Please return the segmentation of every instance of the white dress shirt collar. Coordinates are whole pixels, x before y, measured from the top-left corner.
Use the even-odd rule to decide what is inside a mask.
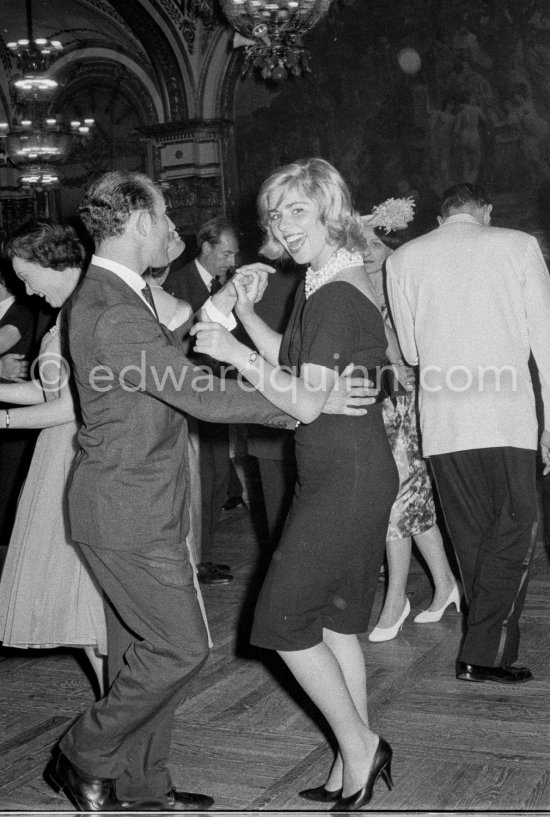
[[[459,213],[447,217],[443,222],[441,226],[445,226],[449,224],[458,223],[464,223],[477,224],[478,226],[482,226],[478,220],[473,216],[469,214],[465,213]]]
[[[209,291],[213,277],[203,265],[199,263],[198,259],[195,259],[195,263],[200,276]]]
[[[112,260],[94,254],[91,259],[91,263],[104,268],[112,272],[120,278],[133,290],[139,295],[154,315],[154,312],[150,305],[143,296],[142,292],[146,284],[141,275],[132,270],[126,266]]]

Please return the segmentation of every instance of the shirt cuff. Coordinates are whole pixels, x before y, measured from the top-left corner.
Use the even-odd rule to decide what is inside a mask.
[[[229,331],[233,331],[237,326],[237,322],[233,314],[226,315],[215,306],[210,298],[202,305],[208,317],[212,322],[216,322],[220,324]]]

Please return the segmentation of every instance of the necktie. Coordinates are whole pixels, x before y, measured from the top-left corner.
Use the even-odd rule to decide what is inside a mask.
[[[143,296],[152,309],[155,316],[158,321],[158,315],[155,304],[153,298],[151,290],[147,282],[141,291]]]
[[[213,277],[210,283],[210,294],[213,295],[221,289],[222,285],[218,277]]]

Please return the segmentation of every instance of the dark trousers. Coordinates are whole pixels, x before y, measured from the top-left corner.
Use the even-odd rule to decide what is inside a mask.
[[[112,550],[81,545],[81,550],[91,572],[104,591],[108,601],[107,623],[110,689],[106,697],[92,705],[67,732],[60,742],[60,747],[72,763],[86,772],[104,778],[116,779],[117,796],[121,799],[136,800],[164,795],[173,787],[167,765],[174,712],[184,696],[187,683],[205,661],[208,653],[207,635],[198,602],[185,545],[173,546],[152,545],[146,552]]]
[[[271,541],[274,545],[279,541],[293,497],[297,475],[295,459],[272,459],[257,457],[261,479],[263,496],[269,535]]]
[[[199,455],[200,463],[202,502],[201,562],[212,561],[215,533],[227,495],[231,465],[229,453],[229,424],[211,423],[200,421],[199,427],[200,451]]]
[[[460,568],[468,609],[465,633],[458,660],[484,666],[500,666],[513,663],[518,658],[519,636],[519,621],[527,589],[529,569],[534,549],[537,525],[535,478],[536,451],[504,447],[461,451],[429,457],[444,514]]]

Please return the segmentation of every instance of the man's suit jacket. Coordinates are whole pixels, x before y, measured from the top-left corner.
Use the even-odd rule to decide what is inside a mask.
[[[260,422],[284,428],[296,426],[294,420],[274,407],[257,392],[245,392],[236,381],[210,380],[185,357],[180,339],[158,322],[142,299],[115,274],[93,264],[68,305],[69,346],[81,407],[83,425],[79,435],[80,446],[69,494],[69,507],[73,539],[92,546],[134,550],[144,549],[152,543],[176,544],[185,540],[188,524],[184,512],[188,488],[186,412],[202,420],[221,422]]]
[[[209,297],[210,293],[208,288],[202,279],[198,271],[195,261],[192,261],[186,264],[180,264],[177,258],[171,265],[170,271],[163,285],[163,289],[170,294],[187,302],[190,304],[194,312],[198,311]]]
[[[439,228],[402,245],[386,262],[388,292],[393,317],[405,359],[412,365],[420,364],[419,402],[424,456],[481,448],[508,446],[536,450],[538,432],[532,383],[528,364],[531,350],[539,370],[546,420],[546,428],[550,428],[550,277],[536,238],[521,231],[482,225],[469,214],[451,215]]]

